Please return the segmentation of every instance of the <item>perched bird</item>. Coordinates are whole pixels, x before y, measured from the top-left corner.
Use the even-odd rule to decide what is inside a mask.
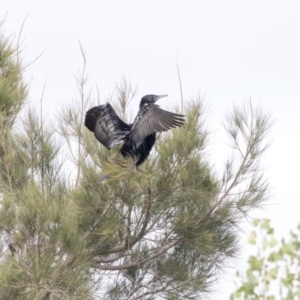
[[[85,125],[89,130],[93,132],[98,141],[108,149],[123,143],[120,152],[125,157],[132,157],[137,160],[136,165],[137,169],[147,158],[156,140],[156,133],[166,131],[177,126],[182,126],[184,122],[184,116],[166,111],[154,103],[161,98],[168,96],[166,95],[157,96],[155,95],[146,95],[141,99],[139,111],[133,123],[132,124],[128,124],[121,120],[115,112],[111,105],[108,103],[94,107],[88,110],[85,117]]]

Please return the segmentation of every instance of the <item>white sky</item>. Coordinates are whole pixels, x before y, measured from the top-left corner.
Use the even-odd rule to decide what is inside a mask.
[[[38,106],[44,83],[47,77],[46,89],[43,100],[45,108],[51,115],[61,104],[70,102],[76,95],[74,76],[82,66],[78,41],[80,41],[87,54],[87,66],[93,85],[97,84],[100,90],[101,101],[106,102],[105,97],[112,92],[115,83],[120,81],[123,75],[129,77],[133,84],[139,85],[135,105],[144,94],[166,94],[170,97],[161,100],[159,105],[167,107],[171,103],[179,101],[180,97],[176,66],[178,56],[183,87],[184,97],[186,101],[200,90],[210,107],[209,124],[217,133],[212,139],[213,160],[220,161],[220,153],[222,142],[218,140],[218,130],[221,126],[221,118],[233,103],[239,103],[251,98],[255,102],[272,112],[276,122],[273,128],[274,143],[265,159],[268,166],[266,173],[269,177],[273,188],[269,206],[259,215],[271,218],[278,232],[283,234],[300,223],[300,199],[298,190],[300,165],[300,142],[299,138],[300,122],[300,1],[276,1],[124,1],[12,1],[0,0],[0,19],[8,12],[5,26],[8,32],[14,31],[18,32],[25,17],[28,14],[23,33],[26,47],[26,60],[31,61],[47,47],[45,54],[29,69],[27,74],[32,80],[29,101]],[[220,288],[225,292],[215,299],[227,299],[227,291],[231,285],[229,293],[233,288],[229,278]]]

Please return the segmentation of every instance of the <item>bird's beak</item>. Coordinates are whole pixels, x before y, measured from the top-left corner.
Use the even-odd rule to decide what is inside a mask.
[[[165,97],[169,96],[166,94],[164,95],[155,96],[154,102],[155,100],[155,102],[160,99],[164,97]]]

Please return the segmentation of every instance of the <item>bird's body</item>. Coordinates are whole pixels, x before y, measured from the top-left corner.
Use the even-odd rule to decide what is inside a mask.
[[[89,130],[93,132],[98,141],[108,149],[123,143],[120,152],[125,157],[132,157],[137,159],[136,165],[137,167],[145,161],[149,155],[151,150],[155,143],[156,139],[156,133],[159,132],[166,131],[174,127],[183,125],[184,121],[183,115],[175,114],[161,109],[158,105],[154,104],[158,99],[166,96],[147,95],[141,99],[139,111],[133,123],[132,124],[128,124],[122,121],[117,115],[109,103],[94,107],[87,111],[85,119],[85,125]]]

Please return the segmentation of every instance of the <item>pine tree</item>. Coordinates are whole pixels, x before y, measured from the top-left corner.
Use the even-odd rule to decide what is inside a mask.
[[[132,159],[125,159],[118,153],[118,149],[106,150],[83,125],[84,112],[91,107],[91,92],[87,88],[86,62],[83,50],[84,66],[82,74],[77,79],[80,98],[62,110],[57,133],[53,122],[44,118],[31,109],[26,110],[19,126],[13,126],[26,97],[27,90],[22,78],[22,68],[17,58],[18,49],[1,34],[0,96],[6,106],[1,106],[1,130],[0,147],[1,151],[0,178],[1,203],[0,210],[1,257],[0,264],[0,299],[174,299],[199,299],[211,287],[217,273],[227,265],[230,258],[236,255],[238,244],[238,223],[254,208],[258,207],[267,197],[267,184],[260,171],[260,158],[267,146],[265,139],[270,123],[270,117],[260,109],[253,108],[250,103],[241,108],[235,107],[226,120],[226,128],[232,148],[232,156],[226,161],[224,172],[220,177],[213,168],[211,158],[205,154],[208,139],[203,104],[199,97],[191,100],[183,107],[186,121],[182,128],[176,128],[160,136],[148,160],[142,166],[142,172],[136,172]],[[117,87],[112,99],[116,110],[126,119],[129,114],[129,104],[135,90],[125,81]],[[102,174],[111,174],[105,182],[98,182]]]

